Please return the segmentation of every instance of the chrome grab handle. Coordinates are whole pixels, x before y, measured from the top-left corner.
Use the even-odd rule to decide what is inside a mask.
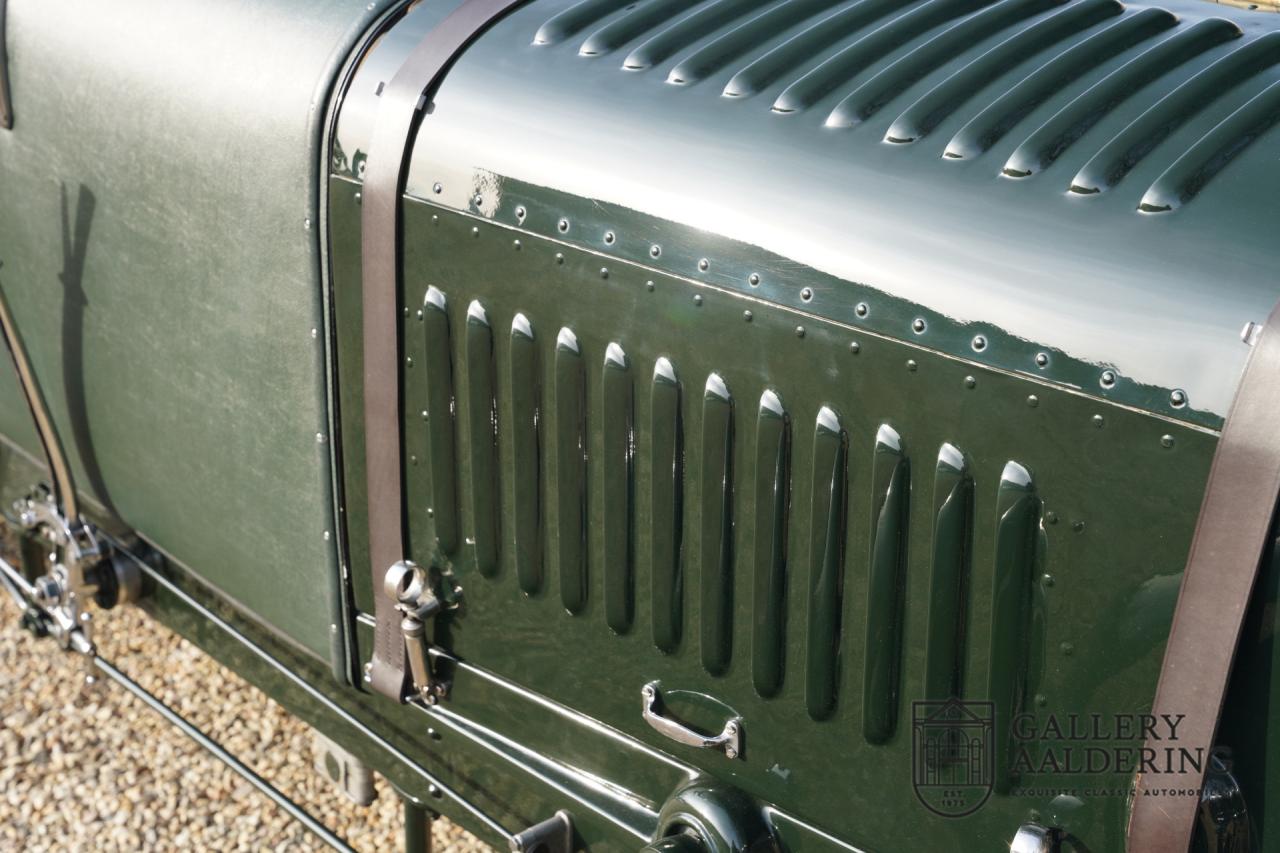
[[[694,747],[724,751],[726,758],[735,759],[741,754],[742,727],[740,719],[736,717],[727,721],[721,733],[714,736],[707,736],[691,729],[674,720],[664,717],[655,707],[659,700],[656,681],[642,687],[642,715],[644,720],[658,732],[678,743]]]

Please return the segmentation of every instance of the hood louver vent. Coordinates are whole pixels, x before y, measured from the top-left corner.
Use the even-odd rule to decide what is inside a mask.
[[[947,121],[964,120],[937,153],[950,160],[976,160],[1006,138],[1011,145],[1024,134],[997,174],[1022,181],[1044,172],[1097,125],[1121,107],[1133,108],[1138,116],[1099,147],[1064,188],[1078,195],[1095,195],[1111,189],[1171,135],[1232,92],[1243,104],[1196,142],[1170,153],[1168,166],[1134,207],[1145,214],[1172,211],[1188,201],[1250,144],[1280,120],[1280,85],[1266,73],[1280,66],[1280,33],[1269,33],[1223,49],[1243,34],[1236,24],[1218,17],[1185,22],[1163,8],[1127,7],[1117,0],[788,0],[638,0],[583,0],[547,20],[534,35],[534,45],[551,45],[579,37],[577,52],[586,58],[622,53],[621,67],[636,73],[666,65],[665,82],[685,88],[723,74],[721,96],[746,100],[770,90],[769,110],[778,115],[804,114],[824,106],[826,131],[851,131],[906,97],[882,138],[891,144],[919,143]],[[1058,100],[1062,105],[1038,126],[1021,126],[1035,111]],[[1080,92],[1076,84],[1108,64],[1115,68]],[[1193,62],[1202,66],[1188,78],[1160,84]],[[963,63],[939,80],[937,76],[951,63]]]

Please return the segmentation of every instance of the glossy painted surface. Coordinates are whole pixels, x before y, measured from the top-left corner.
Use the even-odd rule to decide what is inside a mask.
[[[951,693],[995,703],[999,756],[1008,760],[1012,714],[1140,711],[1149,701],[1208,462],[1245,353],[1238,330],[1277,299],[1264,210],[1279,178],[1262,139],[1273,121],[1270,19],[1183,1],[1165,9],[1109,1],[622,4],[537,2],[513,14],[464,56],[439,92],[415,147],[406,230],[406,304],[428,286],[483,306],[499,325],[518,314],[535,329],[559,329],[560,346],[537,346],[546,406],[569,416],[549,419],[537,490],[570,511],[548,519],[547,534],[570,533],[542,555],[551,595],[521,590],[511,555],[482,580],[465,551],[434,544],[414,555],[446,566],[464,588],[468,606],[446,629],[450,650],[681,758],[856,845],[912,849],[1002,845],[1023,820],[1056,821],[1094,850],[1121,848],[1124,797],[1088,797],[1070,807],[1018,793],[1055,777],[1001,772],[996,796],[975,816],[945,821],[918,808],[910,789],[910,702]],[[633,692],[653,678],[699,699],[681,710],[712,731],[730,708],[749,732],[746,754],[733,763],[666,744],[637,719]],[[340,330],[354,206],[358,185],[334,184],[335,278]],[[414,509],[436,470],[409,471],[414,542],[433,542],[430,514]],[[338,123],[343,150],[358,152],[367,129],[359,113]],[[631,461],[618,465],[622,421],[631,423]],[[406,320],[405,346],[420,349],[424,329]],[[1128,777],[1106,773],[1089,781],[1124,789]],[[625,351],[626,379],[610,357]]]
[[[1280,77],[1269,43],[1280,20],[1192,0],[1162,5],[1073,2],[675,4],[656,22],[616,4],[541,0],[517,11],[464,56],[436,97],[434,114],[417,141],[408,193],[614,256],[644,263],[926,346],[1207,426],[1219,425],[1245,356],[1238,334],[1245,322],[1264,317],[1277,297],[1267,224],[1250,212],[1267,208],[1279,182],[1267,139],[1273,138],[1271,94],[1231,117]],[[368,106],[363,104],[340,122],[339,139],[347,152],[366,147]],[[890,131],[925,115],[927,128]],[[389,44],[374,55],[387,64],[398,48]],[[1173,198],[1176,211],[1142,213]],[[412,14],[398,30],[418,28]],[[575,196],[594,204],[574,209]]]
[[[11,92],[19,124],[0,134],[0,277],[72,463],[77,483],[91,498],[293,642],[326,660],[335,655],[338,562],[335,549],[320,266],[318,165],[326,99],[348,52],[384,4],[338,0],[244,4],[228,0],[171,6],[159,15],[152,3],[9,0],[6,23]],[[0,370],[0,432],[34,450],[27,417],[8,370]]]
[[[436,638],[464,660],[576,710],[854,845],[877,849],[995,845],[1050,802],[1032,797],[998,794],[974,817],[947,821],[922,810],[911,791],[911,708],[938,667],[972,699],[999,695],[1003,712],[1129,711],[1149,701],[1215,434],[1197,429],[791,310],[439,207],[410,201],[406,214],[406,300],[413,306],[431,286],[446,295],[453,325],[477,302],[497,329],[522,316],[533,330],[542,407],[549,410],[535,486],[545,503],[569,508],[546,517],[542,591],[529,593],[520,584],[514,487],[502,488],[497,570],[484,576],[467,546],[442,547],[434,535],[428,428],[406,421],[407,473],[415,559],[440,565],[462,588],[465,606],[442,622]],[[657,677],[688,721],[717,732],[729,713],[742,717],[748,745],[740,760],[677,746],[640,720],[638,689]],[[359,186],[337,178],[332,188],[336,304],[343,364],[356,342],[344,320],[354,294]],[[632,428],[630,525],[608,522],[616,457],[607,450],[619,349],[626,357]],[[1092,850],[1119,849],[1125,813],[1123,798],[1096,798],[1072,820]],[[608,586],[628,534],[634,584],[630,629],[619,632]],[[509,383],[510,339],[502,335],[487,356],[500,390]],[[427,327],[412,315],[404,319],[406,353],[427,347]],[[496,415],[500,454],[521,444],[501,402]],[[406,411],[417,412],[428,390],[407,366]],[[936,617],[930,587],[945,584],[960,612]],[[454,376],[469,375],[471,354],[455,342],[450,358]],[[368,608],[367,580],[356,570],[356,598]],[[514,719],[496,725],[513,738],[527,728]],[[472,486],[459,477],[464,525]],[[1028,787],[1053,778],[1028,774],[1009,782]],[[786,513],[777,513],[778,478],[785,479]],[[463,472],[470,451],[460,446],[452,465]],[[939,631],[951,640],[936,652],[928,640]],[[672,479],[672,447],[678,447],[679,476]],[[624,769],[610,782],[630,789]]]

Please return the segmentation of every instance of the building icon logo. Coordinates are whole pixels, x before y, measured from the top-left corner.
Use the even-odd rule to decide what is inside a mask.
[[[920,802],[932,812],[944,817],[961,817],[974,813],[985,803],[992,791],[994,776],[994,704],[986,701],[964,701],[954,698],[944,701],[917,701],[912,704],[913,726],[913,787]]]

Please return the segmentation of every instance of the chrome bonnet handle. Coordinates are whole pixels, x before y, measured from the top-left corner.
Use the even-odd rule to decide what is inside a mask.
[[[723,751],[727,758],[734,759],[741,755],[742,727],[740,718],[734,717],[727,721],[721,733],[713,736],[704,735],[672,719],[665,717],[657,709],[659,699],[657,683],[653,682],[642,687],[642,715],[644,720],[658,732],[678,743],[693,747]]]

